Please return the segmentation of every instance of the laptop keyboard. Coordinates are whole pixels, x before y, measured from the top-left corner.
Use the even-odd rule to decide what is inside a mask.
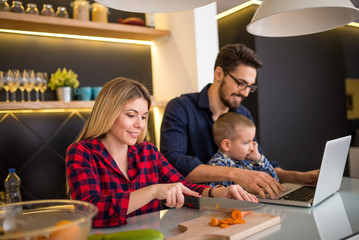
[[[303,186],[299,188],[279,198],[279,199],[290,200],[298,201],[302,201],[306,202],[314,198],[315,188],[315,186]]]

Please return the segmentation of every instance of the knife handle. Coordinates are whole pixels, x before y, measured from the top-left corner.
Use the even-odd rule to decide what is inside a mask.
[[[184,204],[189,204],[196,209],[199,209],[200,207],[200,198],[189,196],[184,196]],[[161,209],[167,209],[169,208],[165,205],[166,203],[166,199],[161,199],[163,200],[160,200],[161,205]]]

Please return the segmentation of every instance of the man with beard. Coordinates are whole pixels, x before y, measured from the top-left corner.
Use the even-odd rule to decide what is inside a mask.
[[[280,196],[280,191],[284,190],[281,184],[264,172],[253,171],[244,169],[205,165],[218,150],[213,138],[212,127],[215,120],[221,115],[229,111],[238,113],[248,118],[253,122],[253,118],[248,109],[241,105],[242,100],[248,96],[250,92],[255,92],[257,88],[255,84],[258,68],[262,67],[262,62],[254,51],[242,44],[229,44],[220,49],[214,67],[214,80],[212,84],[208,84],[201,92],[185,94],[170,101],[167,106],[164,115],[161,128],[161,140],[160,150],[172,165],[184,176],[189,180],[196,183],[231,181],[242,186],[252,193],[259,194],[264,198],[266,193],[272,198]],[[305,172],[290,171],[284,170],[275,162],[271,162],[276,172],[280,182],[287,182],[315,184],[320,170]]]

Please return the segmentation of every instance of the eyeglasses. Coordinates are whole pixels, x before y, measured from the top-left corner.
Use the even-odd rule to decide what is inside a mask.
[[[228,71],[224,70],[222,70],[226,73],[238,84],[237,87],[240,90],[244,90],[248,88],[250,88],[250,92],[252,93],[256,91],[258,87],[257,85],[248,85],[245,81],[236,79],[235,77],[231,75]]]

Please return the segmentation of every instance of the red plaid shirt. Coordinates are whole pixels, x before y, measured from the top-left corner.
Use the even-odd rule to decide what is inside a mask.
[[[163,156],[153,144],[145,142],[135,146],[129,146],[128,155],[128,174],[129,180],[123,175],[110,154],[99,139],[90,139],[71,144],[67,150],[66,169],[71,198],[92,203],[98,207],[99,212],[93,220],[93,227],[106,227],[122,225],[127,223],[125,218],[133,216],[160,210],[160,201],[155,199],[139,209],[127,215],[130,192],[151,185],[161,183],[170,183],[179,182],[191,189],[201,194],[204,189],[208,186],[194,184],[186,180]]]

